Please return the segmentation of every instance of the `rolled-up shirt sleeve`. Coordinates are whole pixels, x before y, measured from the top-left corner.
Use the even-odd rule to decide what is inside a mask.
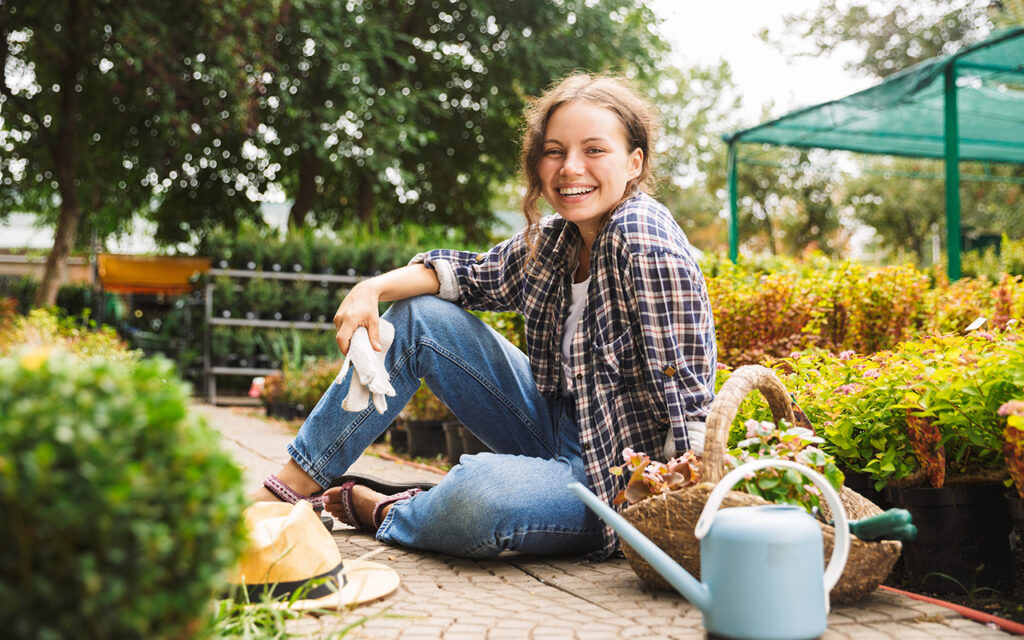
[[[687,431],[705,420],[714,392],[714,381],[717,358],[712,311],[702,275],[695,261],[685,254],[666,252],[653,252],[634,257],[633,267],[636,296],[643,334],[647,380],[653,381],[655,393],[665,399],[676,451],[681,453],[695,444],[699,447],[704,442],[692,442]]]
[[[500,243],[483,253],[443,249],[439,249],[417,254],[408,264],[423,264],[436,272],[441,286],[437,296],[471,310],[501,311],[522,311],[522,277],[527,248],[521,234]]]

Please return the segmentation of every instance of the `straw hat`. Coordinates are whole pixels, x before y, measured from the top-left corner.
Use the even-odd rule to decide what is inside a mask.
[[[298,610],[321,609],[338,609],[365,603],[388,596],[398,588],[399,576],[394,570],[382,564],[358,560],[343,560],[332,536],[324,527],[308,501],[302,500],[293,505],[280,502],[259,502],[251,505],[243,512],[250,539],[248,547],[229,577],[229,583],[245,586],[252,603],[261,602],[264,593],[268,593],[283,606]],[[288,596],[311,580],[328,578],[302,595],[306,598],[287,605]]]

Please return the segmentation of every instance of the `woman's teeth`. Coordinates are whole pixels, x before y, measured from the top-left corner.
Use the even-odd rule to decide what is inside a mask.
[[[564,188],[559,190],[559,193],[564,196],[582,195],[590,192],[594,190],[594,187],[573,187],[571,188]]]

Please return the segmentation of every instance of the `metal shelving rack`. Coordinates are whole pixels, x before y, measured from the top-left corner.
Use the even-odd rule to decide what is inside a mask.
[[[203,348],[203,360],[208,402],[217,405],[216,380],[217,375],[231,375],[260,376],[280,373],[279,369],[269,368],[213,366],[211,355],[211,332],[209,328],[215,326],[228,326],[309,330],[329,330],[335,328],[332,322],[319,322],[230,318],[219,318],[213,316],[213,296],[214,284],[211,277],[224,276],[241,279],[249,279],[256,278],[352,285],[364,280],[367,276],[330,275],[324,274],[265,271],[260,270],[210,269],[207,273],[211,278],[205,286],[204,297],[205,306],[204,310],[205,320],[208,329],[205,333]]]

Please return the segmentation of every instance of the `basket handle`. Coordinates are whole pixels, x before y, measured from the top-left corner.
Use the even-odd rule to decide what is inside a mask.
[[[706,430],[702,469],[704,481],[717,484],[724,476],[726,472],[725,464],[726,446],[731,425],[737,414],[741,403],[752,390],[759,390],[767,401],[775,423],[785,420],[791,424],[795,424],[795,420],[790,395],[773,370],[760,365],[746,365],[737,368],[723,385],[713,401],[706,422]]]

